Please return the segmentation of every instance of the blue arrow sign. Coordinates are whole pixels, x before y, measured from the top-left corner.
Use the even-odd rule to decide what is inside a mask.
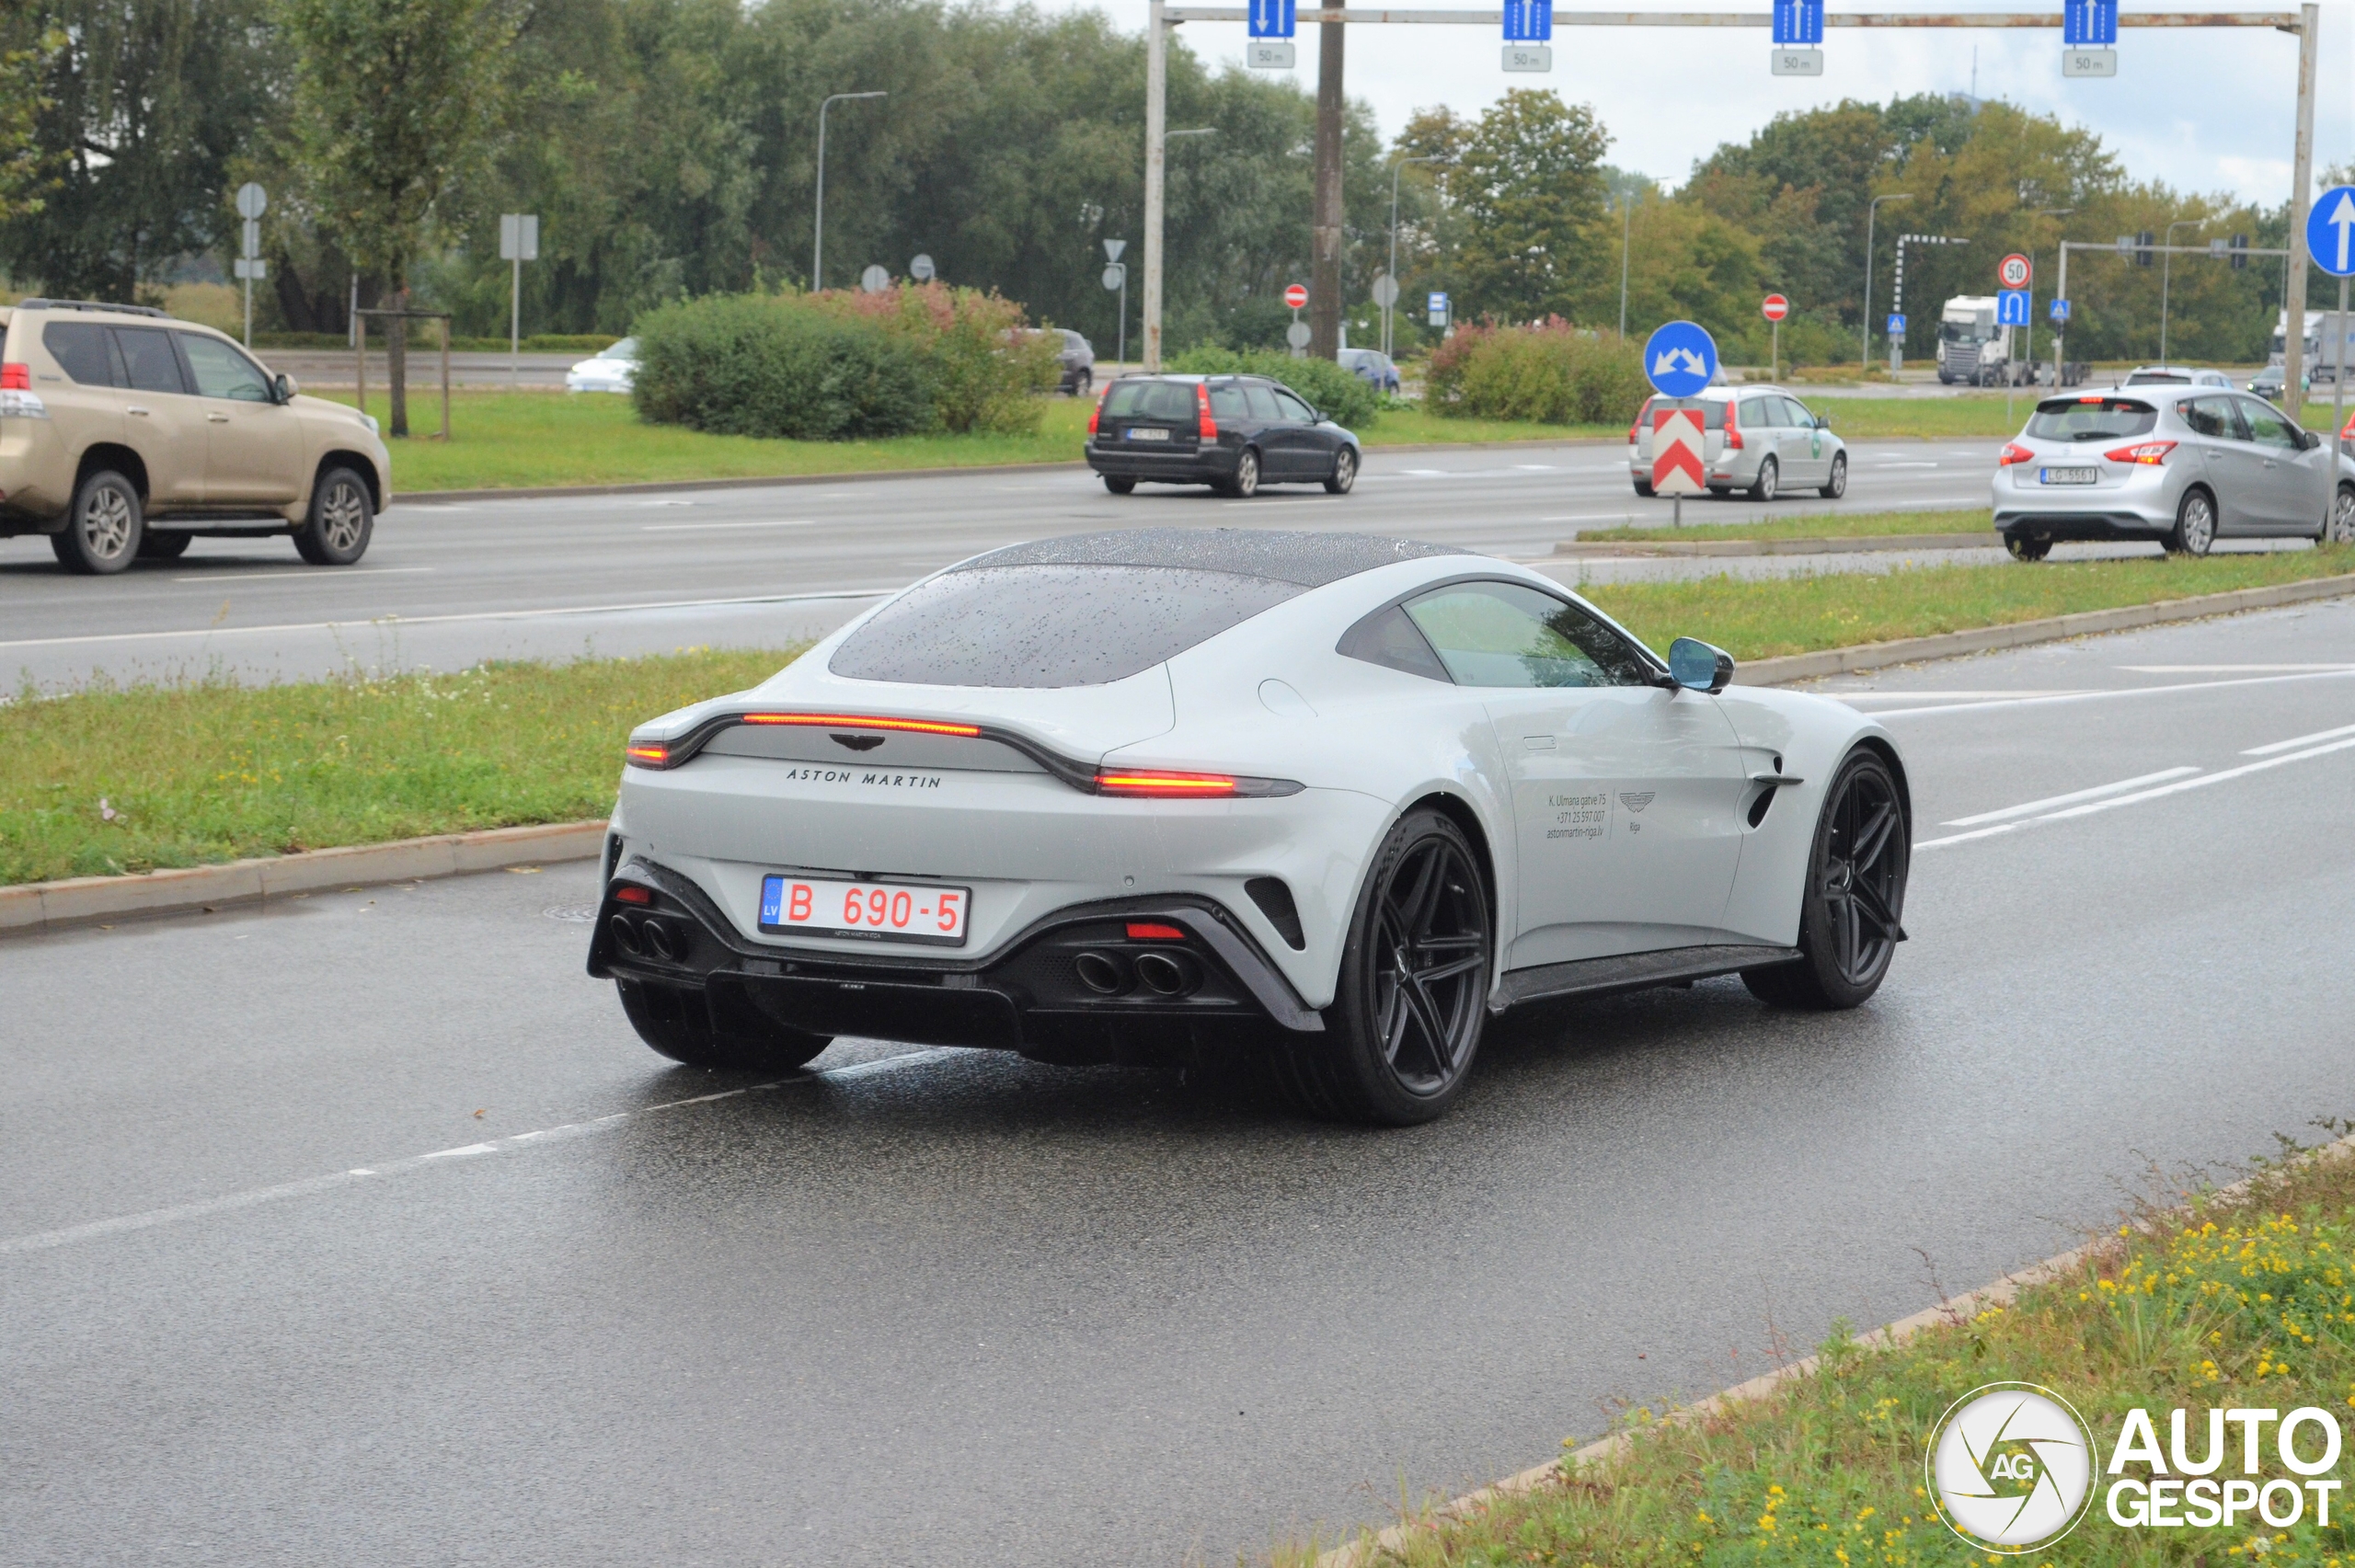
[[[2028,326],[2030,321],[2030,308],[2028,292],[2020,290],[1999,291],[1996,321],[1999,326]]]
[[[1296,31],[1296,0],[1250,0],[1248,36],[1255,38],[1292,39]]]
[[[2070,319],[2071,310],[2071,303],[2065,299],[2055,298],[2050,303],[2049,313],[2051,320],[2056,324],[2064,324]]]
[[[1903,315],[1892,314],[1887,317],[1887,334],[1891,337],[1901,337],[1906,330],[1906,318]]]
[[[2064,0],[2064,45],[2071,47],[2113,47],[2117,44],[2118,17],[2117,0]]]
[[[1506,0],[1503,10],[1503,38],[1506,42],[1541,43],[1550,41],[1552,28],[1552,0]]]
[[[1703,327],[1688,321],[1674,321],[1659,327],[1648,338],[1643,351],[1644,367],[1649,383],[1663,395],[1679,399],[1694,395],[1710,384],[1719,365],[1714,340]]]
[[[1824,11],[1821,0],[1775,0],[1773,10],[1773,44],[1779,46],[1818,46],[1822,42]]]
[[[2355,273],[2355,189],[2340,185],[2326,191],[2314,203],[2306,226],[2307,247],[2315,264],[2331,275],[2344,278]]]

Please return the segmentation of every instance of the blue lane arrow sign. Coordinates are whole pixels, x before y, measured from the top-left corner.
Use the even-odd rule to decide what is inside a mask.
[[[2007,290],[1998,292],[1997,324],[2001,326],[2028,326],[2030,321],[2029,299],[2026,291]]]
[[[1506,42],[1538,43],[1550,41],[1552,28],[1552,0],[1506,0],[1503,11],[1503,38]]]
[[[1823,0],[1775,0],[1773,10],[1773,43],[1777,46],[1819,46],[1823,42]]]
[[[2307,247],[2315,264],[2331,275],[2344,278],[2355,273],[2355,244],[2350,244],[2350,236],[2355,236],[2355,188],[2341,186],[2326,190],[2311,210],[2306,229]]]
[[[2051,303],[2049,308],[2050,319],[2056,324],[2064,324],[2070,319],[2071,304],[2067,299],[2055,298]]]
[[[1294,37],[1296,29],[1296,0],[1250,0],[1248,36],[1254,38],[1290,39]]]
[[[1647,377],[1660,395],[1674,398],[1693,397],[1711,383],[1719,362],[1713,339],[1704,328],[1689,321],[1674,321],[1659,327],[1647,341],[1642,356]]]
[[[2117,0],[2064,0],[2064,45],[2070,47],[2113,47],[2117,44],[2118,15]]]

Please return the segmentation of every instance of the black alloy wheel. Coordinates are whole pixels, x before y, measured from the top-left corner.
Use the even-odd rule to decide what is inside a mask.
[[[1460,1093],[1474,1062],[1486,1019],[1493,946],[1487,881],[1478,856],[1456,824],[1436,810],[1419,810],[1400,820],[1377,852],[1343,951],[1337,1000],[1325,1011],[1326,1033],[1292,1043],[1282,1065],[1286,1088],[1313,1115],[1376,1125],[1405,1126],[1428,1121],[1442,1114]]]
[[[1778,493],[1779,469],[1777,461],[1770,456],[1762,460],[1755,480],[1748,490],[1749,498],[1760,502],[1772,502]]]
[[[1773,1005],[1815,1009],[1845,1009],[1858,1006],[1877,990],[1889,969],[1897,943],[1905,939],[1901,921],[1910,859],[1910,830],[1902,797],[1889,763],[1878,752],[1860,747],[1843,762],[1826,795],[1810,854],[1801,912],[1798,960],[1742,972],[1752,994]]]
[[[1355,449],[1345,444],[1336,452],[1332,475],[1323,481],[1324,488],[1330,494],[1346,495],[1352,489],[1358,473],[1359,462]]]
[[[1820,488],[1820,494],[1826,498],[1837,499],[1844,498],[1848,481],[1848,463],[1844,452],[1835,453],[1826,483]]]
[[[2216,531],[2215,501],[2205,488],[2195,486],[2187,490],[2179,505],[2176,525],[2164,541],[2164,547],[2169,554],[2183,554],[2196,558],[2207,555],[2214,541]]]
[[[85,575],[107,575],[125,570],[138,555],[144,540],[144,509],[138,491],[126,476],[110,471],[98,471],[86,475],[76,488],[64,530],[50,536],[54,555],[69,571]]]
[[[2005,546],[2014,560],[2028,563],[2040,562],[2048,556],[2052,545],[2051,538],[2007,532],[2005,536]]]
[[[626,1013],[642,1040],[657,1053],[685,1065],[710,1070],[778,1073],[797,1070],[823,1052],[832,1037],[775,1024],[759,1039],[721,1033],[715,1027],[704,994],[696,990],[631,979],[617,979],[615,985]]]

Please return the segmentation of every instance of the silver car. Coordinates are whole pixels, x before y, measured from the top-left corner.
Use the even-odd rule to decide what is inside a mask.
[[[2233,383],[2223,372],[2208,368],[2192,368],[2160,365],[2139,366],[2128,373],[2121,384],[2127,387],[2160,385],[2230,388]]]
[[[1704,419],[1704,470],[1708,492],[1720,498],[1740,492],[1755,500],[1769,501],[1780,494],[1805,489],[1835,500],[1844,495],[1850,468],[1844,444],[1830,429],[1828,418],[1812,412],[1796,397],[1778,388],[1746,385],[1706,388],[1699,395]],[[1629,431],[1631,481],[1637,495],[1653,495],[1653,412],[1663,400],[1655,396],[1644,404]]]
[[[2136,540],[2159,544],[2168,552],[2204,555],[2218,537],[2285,536],[2355,539],[2355,457],[2341,457],[2336,486],[2326,438],[2297,427],[2286,413],[2259,399],[2238,392],[2148,388],[2044,398],[2020,435],[2003,449],[1993,486],[1993,523],[2016,559],[2040,560],[2057,540]]]

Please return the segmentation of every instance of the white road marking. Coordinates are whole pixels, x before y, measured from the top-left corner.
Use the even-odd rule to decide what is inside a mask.
[[[2342,669],[2223,681],[2097,690],[2051,696],[2039,696],[1881,711],[1873,715],[1880,718],[1985,711],[1996,708],[2072,703],[2225,689],[2234,687],[2319,680],[2355,675],[2355,669]]]
[[[2126,672],[2168,674],[2224,674],[2342,671],[2355,668],[2355,664],[2342,663],[2293,663],[2120,666],[2116,668]]]
[[[1939,463],[1927,461],[1910,461],[1877,460],[1876,466],[1882,469],[1896,468],[1936,468],[1940,466]]]
[[[2355,734],[2355,724],[2245,750],[2241,754],[2247,756],[2265,756],[2318,742],[2335,739]]]
[[[952,1047],[933,1047],[817,1073],[801,1073],[787,1078],[519,1134],[509,1137],[187,1203],[0,1241],[0,1257],[30,1253],[330,1190],[367,1179],[415,1171],[446,1160],[475,1157],[545,1141],[559,1140],[603,1130],[658,1113],[719,1101],[799,1083],[855,1081],[966,1053]]]
[[[1826,691],[1817,693],[1852,705],[1861,701],[1966,701],[2016,700],[2028,698],[2082,694],[2093,689],[2066,688],[2062,689],[2034,689],[1925,692]]]
[[[571,606],[412,616],[394,614],[349,620],[247,626],[219,626],[139,633],[84,635],[0,642],[0,648],[54,647],[112,642],[144,642],[179,638],[345,629],[362,630],[379,625],[406,626],[667,610],[850,601],[881,598],[899,591],[895,587],[788,594],[738,596],[698,600]]]
[[[2185,765],[2148,774],[1947,821],[1941,825],[1955,827],[1970,827],[2039,814],[2059,807],[2129,792],[2138,788],[2201,772],[2195,766]]]
[[[1917,851],[2015,832],[2041,823],[2073,819],[2127,806],[2131,806],[2233,780],[2284,764],[2300,761],[2355,748],[2355,737],[2219,772],[2186,778],[2136,793],[2114,796],[2020,820],[2012,821],[1937,839],[1918,841],[1912,846]]]
[[[304,564],[291,562],[283,567],[267,570],[230,573],[201,573],[174,576],[171,580],[185,583],[209,583],[245,580],[277,580],[312,582],[311,569]],[[436,568],[429,567],[372,567],[341,573],[335,580],[343,581],[357,578],[383,575],[411,575],[433,572]]]
[[[802,527],[818,525],[816,520],[759,520],[757,521],[724,522],[719,521],[659,525],[641,525],[640,532],[723,531],[750,529]]]

